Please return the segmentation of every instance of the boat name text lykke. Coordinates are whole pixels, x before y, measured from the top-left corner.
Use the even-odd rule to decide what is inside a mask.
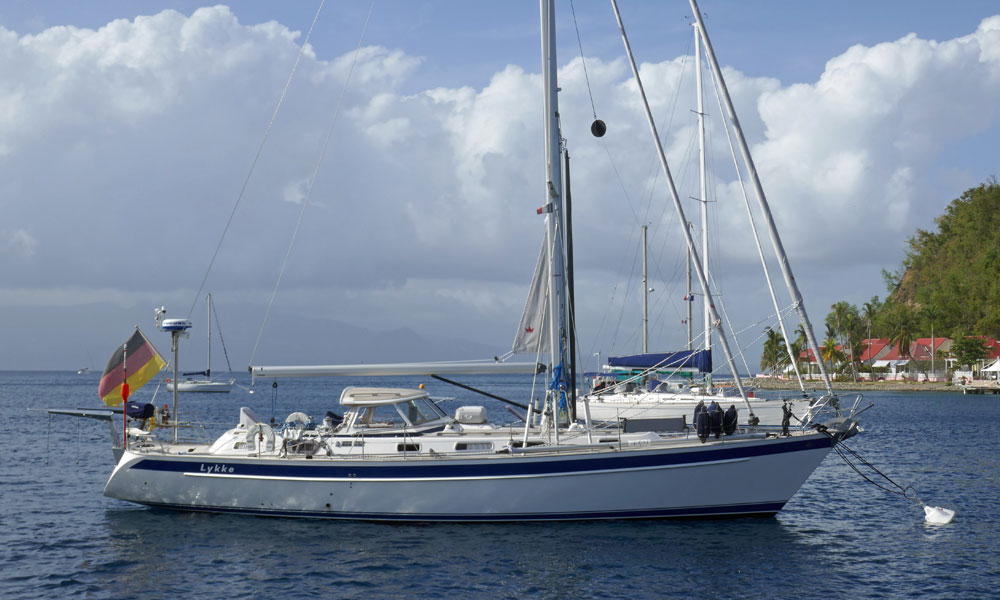
[[[230,466],[222,464],[223,465],[205,465],[203,462],[200,466],[199,471],[205,473],[226,473],[231,474],[235,472],[235,467]]]

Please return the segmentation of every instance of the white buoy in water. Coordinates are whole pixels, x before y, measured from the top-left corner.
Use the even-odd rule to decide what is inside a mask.
[[[925,521],[932,524],[947,524],[951,522],[955,516],[955,512],[951,510],[939,507],[928,506],[924,505],[925,515]]]

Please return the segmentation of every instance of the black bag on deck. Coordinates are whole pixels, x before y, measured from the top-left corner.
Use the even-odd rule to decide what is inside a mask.
[[[707,409],[711,420],[711,434],[714,435],[717,439],[721,436],[723,427],[723,412],[720,406],[713,400]]]
[[[738,423],[738,413],[733,404],[726,411],[723,418],[723,433],[726,435],[732,435],[736,430]]]
[[[695,426],[696,434],[703,443],[706,440],[710,433],[710,419],[706,408],[703,402],[700,402],[695,408],[693,421]]]

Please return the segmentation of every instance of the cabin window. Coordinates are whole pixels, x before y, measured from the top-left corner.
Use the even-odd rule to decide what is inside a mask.
[[[393,405],[379,405],[366,407],[360,412],[359,417],[356,423],[356,427],[361,428],[392,429],[405,427],[405,422],[400,414]]]
[[[413,426],[418,426],[434,419],[433,414],[429,416],[424,413],[416,403],[411,401],[399,407],[405,411],[406,420]]]
[[[420,408],[422,413],[431,419],[435,419],[445,417],[446,413],[433,401],[428,398],[421,398],[414,401]]]
[[[490,442],[468,442],[470,443],[461,442],[455,444],[455,451],[488,451],[493,450],[493,444]]]
[[[521,448],[525,446],[522,440],[514,440],[510,445],[515,448]],[[544,445],[544,442],[538,441],[528,441],[527,447],[531,447]]]
[[[364,440],[344,440],[342,441],[337,441],[335,444],[336,447],[364,447]]]
[[[420,448],[419,444],[399,443],[401,444],[397,444],[397,452],[419,452]]]

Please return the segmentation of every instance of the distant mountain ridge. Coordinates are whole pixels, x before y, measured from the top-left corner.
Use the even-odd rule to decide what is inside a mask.
[[[344,364],[489,359],[510,349],[511,339],[500,339],[496,345],[473,341],[457,335],[437,335],[421,333],[409,328],[381,330],[357,326],[334,319],[307,317],[275,311],[265,329],[253,363],[276,365],[309,364]],[[100,373],[115,347],[124,341],[138,324],[161,354],[169,360],[170,337],[154,329],[152,308],[143,306],[124,309],[111,303],[62,307],[9,307],[5,309],[6,324],[0,351],[0,370],[76,370],[85,366]],[[218,304],[226,353],[222,349],[217,331],[213,331],[212,374],[227,372],[226,354],[233,371],[245,372],[260,326],[261,307],[227,302]],[[179,366],[186,370],[203,369],[206,358],[204,319],[195,319],[190,336],[181,342]],[[48,324],[44,331],[22,327],[21,323],[34,323],[43,320]],[[40,337],[50,342],[38,344]],[[119,324],[109,329],[107,323]],[[477,330],[469,335],[482,335]]]

